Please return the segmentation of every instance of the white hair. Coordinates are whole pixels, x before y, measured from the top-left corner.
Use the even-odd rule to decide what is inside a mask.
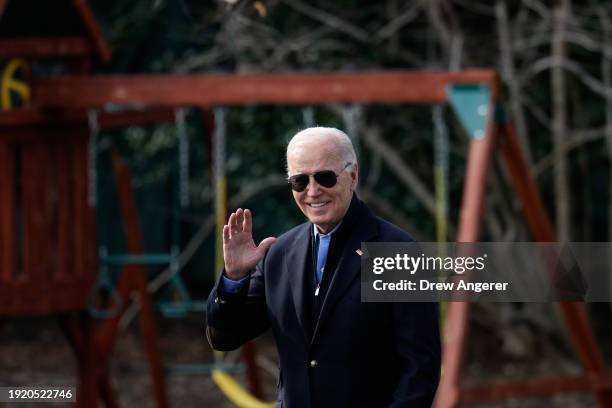
[[[295,134],[289,142],[287,146],[286,154],[287,162],[287,174],[289,174],[288,169],[288,157],[290,150],[301,144],[310,143],[321,143],[331,141],[333,142],[333,154],[335,159],[345,165],[349,163],[353,164],[357,164],[357,157],[352,142],[346,133],[336,128],[328,127],[309,127]]]

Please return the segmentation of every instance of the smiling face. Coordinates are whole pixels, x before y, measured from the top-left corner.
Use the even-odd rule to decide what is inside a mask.
[[[302,135],[306,130],[295,136],[287,149],[287,161],[289,175],[306,174],[310,175],[308,185],[304,191],[298,192],[292,190],[293,196],[298,206],[307,218],[318,227],[320,232],[327,233],[337,225],[346,214],[358,181],[358,167],[356,162],[343,154],[342,147],[337,135],[320,131],[310,134]],[[316,182],[312,174],[325,170],[331,170],[338,175],[336,185],[327,189]],[[349,161],[352,165],[342,170]]]

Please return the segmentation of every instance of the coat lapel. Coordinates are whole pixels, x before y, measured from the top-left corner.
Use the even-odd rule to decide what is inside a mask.
[[[374,217],[366,207],[363,211],[357,225],[351,234],[347,241],[337,267],[334,274],[325,298],[323,302],[319,318],[316,324],[311,343],[316,339],[318,331],[337,303],[355,279],[358,279],[360,275],[361,258],[356,251],[361,248],[361,243],[369,241],[378,234],[378,229]]]
[[[305,323],[305,314],[304,285],[305,281],[304,276],[306,272],[306,260],[308,255],[310,240],[310,233],[311,223],[306,223],[297,235],[291,246],[287,249],[285,258],[285,271],[284,275],[289,279],[289,285],[290,285],[297,317],[305,337],[307,338],[307,333]]]

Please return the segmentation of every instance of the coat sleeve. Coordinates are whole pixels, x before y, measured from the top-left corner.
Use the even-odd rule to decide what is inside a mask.
[[[395,390],[391,407],[395,408],[406,407],[431,407],[439,382],[441,359],[441,353],[438,312],[438,303],[418,303],[395,303],[394,308],[395,342],[396,350],[401,362],[401,373],[398,384]]]
[[[208,298],[206,310],[206,336],[213,349],[221,351],[230,351],[238,348],[243,344],[264,332],[269,326],[266,303],[264,276],[263,272],[266,257],[264,258],[251,273],[242,291],[238,293],[228,293],[223,291],[221,275],[217,280]]]

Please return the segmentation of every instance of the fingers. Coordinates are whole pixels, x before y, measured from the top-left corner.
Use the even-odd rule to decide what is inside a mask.
[[[250,234],[252,231],[252,215],[249,209],[244,209],[244,214],[243,231]]]
[[[233,230],[235,228],[236,222],[236,213],[231,213],[229,218],[227,224],[230,228],[230,230]]]
[[[224,225],[223,230],[223,240],[224,244],[230,240],[230,228],[228,225]]]
[[[227,223],[224,227],[224,239],[231,239],[233,235],[239,233],[244,232],[251,233],[252,227],[252,216],[250,211],[239,208],[234,212],[230,216]],[[228,231],[226,237],[226,226]]]
[[[236,212],[236,226],[239,232],[242,232],[243,230],[244,216],[244,212],[240,207]]]

